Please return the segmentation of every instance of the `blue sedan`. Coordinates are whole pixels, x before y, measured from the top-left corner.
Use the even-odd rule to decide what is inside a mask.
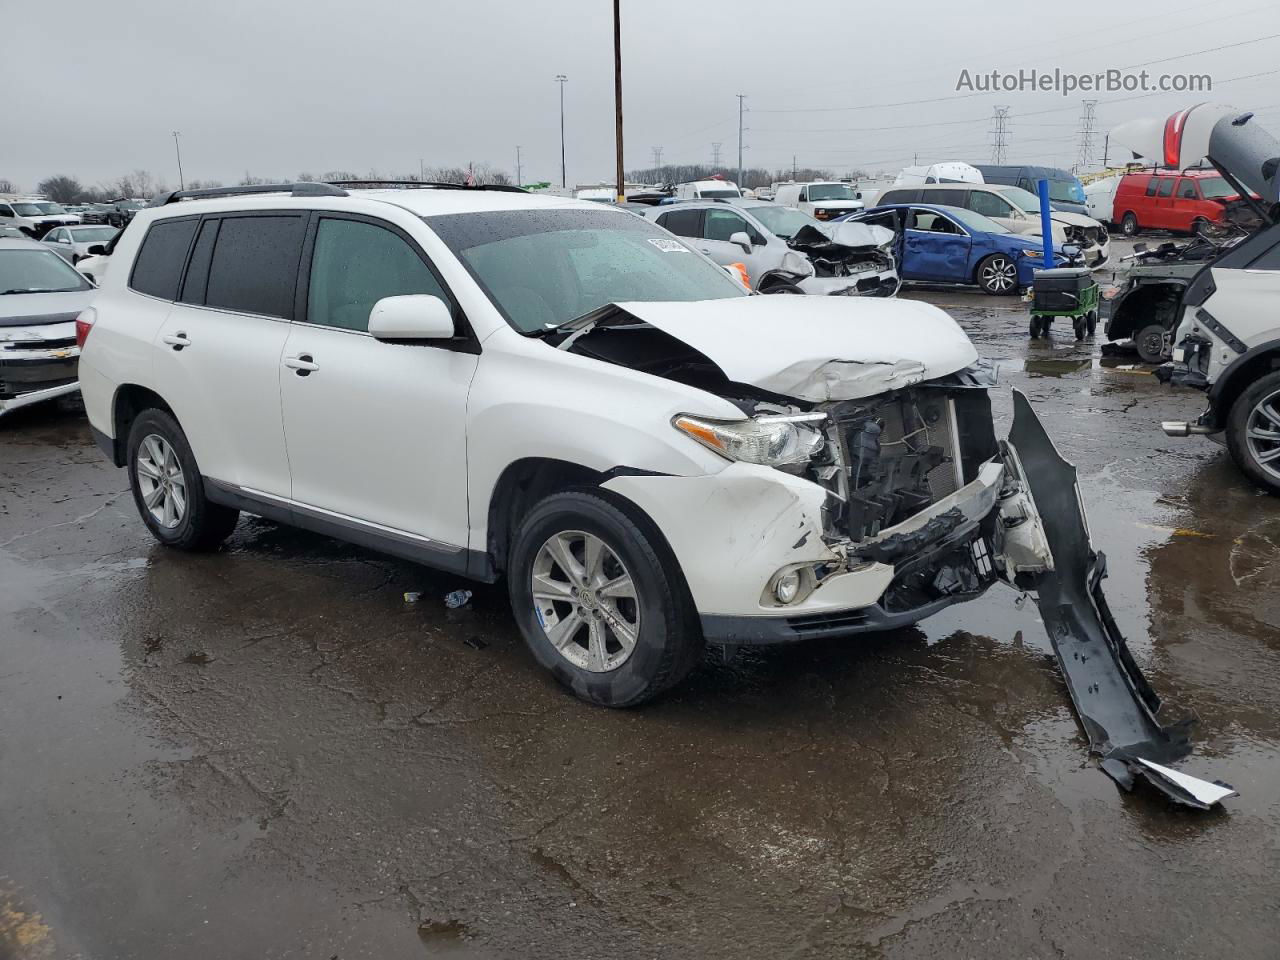
[[[1013,295],[1032,284],[1034,270],[1044,266],[1041,238],[1017,234],[981,214],[951,206],[927,204],[892,204],[870,208],[839,219],[885,226],[894,230],[899,273],[903,281],[976,285],[990,295]],[[1055,250],[1056,265],[1066,265],[1069,257],[1060,248]]]

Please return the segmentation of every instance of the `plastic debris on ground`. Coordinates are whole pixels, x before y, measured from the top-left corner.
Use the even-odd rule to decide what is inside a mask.
[[[444,600],[445,606],[450,609],[458,609],[464,606],[469,602],[473,595],[471,591],[467,590],[455,590],[445,595]]]

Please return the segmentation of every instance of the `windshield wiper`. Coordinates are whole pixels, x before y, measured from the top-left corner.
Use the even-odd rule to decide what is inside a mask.
[[[52,292],[39,288],[14,288],[0,292],[0,295]]]

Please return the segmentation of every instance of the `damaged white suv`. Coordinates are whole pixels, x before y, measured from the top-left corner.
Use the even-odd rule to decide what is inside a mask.
[[[729,646],[847,635],[912,623],[1003,580],[1041,589],[1053,569],[1071,581],[1045,619],[1072,617],[1063,637],[1089,619],[1104,645],[1115,625],[1098,621],[1100,565],[1084,532],[1074,478],[1019,395],[1013,443],[996,442],[986,388],[993,383],[959,325],[933,305],[907,300],[750,296],[718,266],[654,223],[597,204],[480,188],[348,190],[324,183],[193,191],[159,197],[122,235],[94,305],[82,315],[81,391],[99,445],[128,474],[140,516],[160,543],[186,549],[212,548],[229,535],[241,510],[302,526],[479,580],[506,578],[516,619],[535,657],[582,698],[618,707],[644,701],[683,678],[709,642]],[[1054,546],[1055,530],[1070,538],[1066,558]]]

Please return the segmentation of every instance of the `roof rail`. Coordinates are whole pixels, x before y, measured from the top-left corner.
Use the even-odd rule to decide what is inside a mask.
[[[173,191],[158,194],[149,202],[148,207],[158,207],[186,199],[198,199],[230,196],[288,192],[294,197],[304,196],[348,196],[347,192],[332,184],[303,181],[294,183],[260,184]]]
[[[501,192],[512,192],[527,193],[528,191],[518,186],[502,184],[475,184],[469,185],[464,183],[416,180],[402,180],[373,178],[369,179],[335,180],[327,182],[332,186],[353,189],[373,189],[384,188],[407,189],[437,189],[482,190]]]

